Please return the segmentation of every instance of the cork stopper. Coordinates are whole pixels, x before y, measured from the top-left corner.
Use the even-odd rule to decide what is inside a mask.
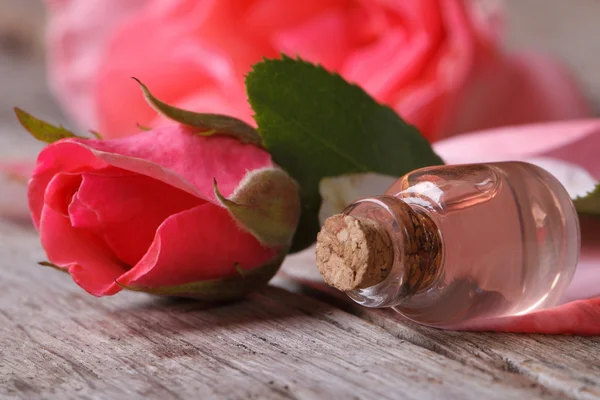
[[[327,219],[317,238],[316,253],[317,266],[326,283],[342,291],[347,291],[374,286],[384,280],[390,273],[393,263],[394,254],[391,240],[387,232],[381,224],[374,220],[346,215],[339,214]]]

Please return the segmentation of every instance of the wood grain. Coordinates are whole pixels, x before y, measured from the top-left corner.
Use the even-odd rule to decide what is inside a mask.
[[[369,309],[353,303],[346,297],[320,283],[316,283],[314,269],[311,265],[311,254],[305,254],[293,257],[293,265],[289,262],[282,271],[287,275],[297,280],[305,279],[295,290],[340,308],[347,312],[376,325],[400,339],[431,350],[465,365],[490,372],[499,370],[525,376],[548,388],[565,394],[572,398],[591,399],[600,399],[600,337],[587,337],[552,335],[513,334],[493,332],[459,332],[445,331],[421,326],[405,319],[391,309]]]
[[[36,265],[43,257],[35,231],[5,222],[0,227],[0,268],[2,275],[0,282],[0,398],[152,398],[169,399],[192,398],[350,398],[354,399],[493,398],[565,398],[565,394],[499,363],[495,352],[510,347],[509,335],[478,340],[476,335],[465,335],[466,344],[459,344],[461,335],[436,331],[436,336],[411,326],[397,323],[395,328],[377,326],[335,306],[310,297],[273,287],[251,296],[247,301],[207,309],[192,301],[162,299],[135,293],[124,293],[112,298],[96,299],[79,289],[66,274]],[[438,341],[437,348],[425,340],[416,340],[420,334]],[[468,350],[477,346],[489,346],[489,352]],[[591,378],[586,371],[579,375],[575,379]],[[439,341],[450,341],[444,352]],[[401,334],[402,330],[417,332],[411,335]],[[517,345],[522,341],[515,336],[512,344]],[[378,313],[371,320],[378,322]],[[571,396],[584,398],[573,392]]]
[[[595,399],[600,398],[600,338],[564,336],[514,334],[498,333],[445,332],[420,326],[402,318],[398,314],[385,310],[366,310],[353,306],[354,314],[374,323],[397,337],[437,352],[457,361],[486,370],[499,368],[529,377],[546,387],[560,391],[576,398]]]

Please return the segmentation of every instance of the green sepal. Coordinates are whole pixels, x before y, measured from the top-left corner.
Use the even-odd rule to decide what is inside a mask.
[[[99,140],[103,140],[103,136],[98,132],[93,130],[88,131],[97,139]]]
[[[600,216],[600,183],[594,189],[594,190],[588,193],[584,197],[579,197],[574,200],[574,204],[578,213],[580,214]]]
[[[278,168],[268,168],[249,172],[229,199],[225,198],[219,191],[217,181],[214,179],[214,192],[217,198],[230,212],[235,220],[251,233],[263,244],[270,247],[289,245],[294,235],[300,217],[300,201],[298,184],[288,176],[286,172]]]
[[[140,86],[143,92],[145,98],[152,108],[162,115],[172,120],[191,127],[199,129],[197,133],[203,136],[218,135],[225,135],[234,137],[244,143],[248,143],[262,146],[262,139],[255,128],[240,120],[232,117],[218,114],[212,114],[198,113],[178,108],[167,104],[154,97],[146,86],[137,78],[133,78]]]
[[[142,131],[150,131],[153,129],[150,127],[146,126],[139,123],[136,123],[136,127]]]
[[[87,139],[85,137],[81,137],[59,125],[58,127],[52,125],[34,117],[28,113],[18,108],[14,108],[15,113],[21,125],[36,139],[48,143],[53,143],[59,140],[69,138]]]
[[[52,268],[64,273],[69,273],[67,269],[59,267],[59,266],[48,261],[40,261],[42,262],[38,262],[38,265]]]
[[[265,287],[271,279],[277,272],[287,253],[287,249],[282,251],[270,261],[261,266],[248,270],[243,270],[237,265],[238,276],[219,279],[194,282],[175,286],[155,287],[128,286],[121,284],[115,280],[115,283],[124,289],[134,291],[143,292],[156,295],[183,297],[187,297],[209,302],[238,300],[253,292]]]

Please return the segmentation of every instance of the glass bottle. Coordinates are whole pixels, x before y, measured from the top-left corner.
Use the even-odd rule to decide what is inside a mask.
[[[457,328],[476,319],[520,315],[557,304],[572,278],[578,259],[580,243],[579,222],[574,206],[568,194],[556,178],[537,166],[520,162],[495,163],[432,167],[420,169],[403,176],[389,188],[385,194],[356,201],[339,214],[328,219],[319,234],[317,245],[317,265],[326,282],[343,291],[356,302],[368,307],[391,307],[408,318],[426,325],[447,328]]]

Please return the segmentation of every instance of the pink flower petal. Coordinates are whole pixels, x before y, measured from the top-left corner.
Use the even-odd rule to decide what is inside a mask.
[[[190,129],[178,124],[172,124],[152,131],[144,132],[134,136],[110,141],[67,139],[46,147],[39,156],[39,164],[30,183],[30,207],[35,221],[41,211],[41,193],[47,185],[52,176],[59,171],[68,172],[103,168],[109,165],[150,177],[207,200],[218,203],[213,190],[213,178],[217,180],[221,192],[226,198],[233,192],[248,170],[258,169],[273,166],[270,155],[259,147],[242,143],[236,139],[224,136],[202,137],[193,134]]]
[[[115,279],[127,270],[116,259],[111,251],[102,240],[85,230],[72,227],[68,218],[49,207],[45,206],[42,211],[39,229],[42,244],[50,260],[55,264],[68,270],[75,282],[90,293],[97,296],[113,294],[121,290],[114,282]]]
[[[600,165],[597,161],[597,155],[600,150],[600,119],[590,119],[506,127],[476,132],[451,138],[438,142],[433,145],[435,151],[448,163],[464,163],[494,161],[521,160],[534,157],[552,157],[581,166],[600,180]]]
[[[376,44],[353,52],[342,70],[342,74],[349,80],[360,83],[365,89],[379,100],[392,106],[400,115],[416,125],[429,138],[443,129],[450,109],[454,106],[451,102],[458,96],[475,68],[475,53],[486,53],[481,47],[482,41],[478,41],[465,7],[461,2],[448,1],[438,4],[431,2],[420,2],[421,9],[412,6],[406,7],[399,3],[395,5],[396,10],[407,26],[402,28],[389,28]]]
[[[124,21],[150,3],[157,3],[152,0],[126,0],[112,1],[108,6],[106,0],[69,1],[64,0],[45,0],[49,7],[48,42],[49,72],[51,85],[70,116],[84,129],[98,128],[99,122],[103,117],[96,114],[94,94],[96,88],[94,84],[101,65],[100,61],[105,54],[106,45],[117,29]]]
[[[302,55],[303,58],[309,60],[315,60],[326,68],[331,69],[338,69],[346,56],[350,46],[350,36],[348,31],[353,28],[346,24],[344,9],[336,9],[321,14],[308,20],[302,24],[285,30],[281,32],[273,38],[274,46],[289,55]]]
[[[63,173],[80,172],[96,168],[101,168],[108,165],[104,162],[96,158],[93,154],[82,150],[78,145],[62,141],[49,146],[42,151],[38,157],[38,163],[29,182],[28,189],[28,201],[34,225],[38,228],[45,200],[45,194],[49,183],[57,173]]]
[[[177,187],[183,182],[187,183],[187,188],[180,188],[194,194],[199,194],[206,199],[217,203],[213,188],[213,178],[217,180],[221,193],[226,197],[231,194],[248,171],[273,166],[270,156],[264,149],[248,144],[244,144],[234,138],[224,136],[200,137],[191,133],[191,129],[178,124],[166,126],[130,137],[108,141],[79,141],[78,144],[93,151],[97,157],[114,166],[152,177]],[[190,186],[196,190],[191,191]]]
[[[380,101],[387,101],[391,93],[398,90],[398,86],[406,84],[424,69],[425,65],[431,56],[432,45],[426,35],[420,35],[413,38],[407,37],[405,32],[401,29],[391,29],[386,35],[371,45],[353,53],[345,61],[341,70],[342,75],[349,81],[358,83],[368,92]],[[397,51],[402,47],[402,52]]]
[[[238,4],[226,7],[223,1],[215,2],[211,1],[195,2],[177,1],[159,12],[151,7],[121,26],[112,40],[107,43],[105,52],[111,56],[97,60],[100,64],[93,94],[97,114],[102,116],[98,130],[108,138],[120,137],[136,133],[136,122],[146,126],[157,115],[146,103],[140,93],[139,88],[129,77],[135,76],[149,86],[157,97],[170,104],[180,105],[181,100],[218,85],[224,97],[231,91],[233,99],[244,93],[242,74],[232,57],[237,55],[246,65],[244,73],[253,61],[261,57],[251,47],[219,42],[225,40],[233,41],[237,36],[232,31],[214,37],[209,22],[203,24],[208,18],[217,28],[226,29],[218,23],[219,15],[224,10],[238,10]],[[202,112],[207,112],[196,105],[191,110]],[[198,37],[198,30],[206,30],[202,38]],[[219,113],[227,113],[225,108]],[[171,79],[180,76],[184,79]]]
[[[533,333],[556,334],[600,335],[600,297],[596,297],[588,300],[581,300],[572,302],[556,307],[521,316],[505,318],[477,321],[463,328],[465,330],[514,332]]]
[[[593,115],[588,103],[572,78],[560,65],[547,58],[535,54],[509,56],[498,54],[476,62],[478,67],[474,70],[449,114],[439,138],[441,139],[455,134],[508,125],[516,125],[548,121],[587,118]]]
[[[306,20],[330,9],[334,9],[343,6],[346,0],[328,0],[326,1],[320,0],[286,1],[276,0],[259,0],[257,1],[249,2],[249,6],[244,15],[244,19],[238,22],[242,22],[248,31],[257,33],[260,37],[267,37],[277,32],[299,24]]]
[[[135,265],[147,251],[154,238],[157,229],[163,221],[171,215],[194,207],[205,202],[196,197],[152,178],[111,167],[101,170],[84,173],[81,185],[69,208],[69,214],[73,227],[86,228],[94,232],[105,240],[121,261],[131,266]]]
[[[44,204],[57,213],[65,217],[68,217],[68,208],[81,183],[82,179],[80,174],[64,173],[58,173],[52,178],[47,187],[44,196]]]
[[[236,264],[243,269],[251,269],[257,267],[273,258],[276,254],[276,250],[263,247],[253,235],[240,229],[225,209],[210,203],[207,203],[171,216],[161,225],[149,250],[139,263],[131,270],[118,278],[119,284],[147,287],[162,287],[238,275]]]

